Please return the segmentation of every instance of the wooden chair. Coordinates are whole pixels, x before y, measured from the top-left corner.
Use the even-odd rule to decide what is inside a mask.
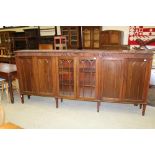
[[[1,78],[0,79],[0,87],[1,91],[0,98],[0,102],[1,104],[2,100],[4,93],[5,90],[6,94],[8,102],[10,102],[9,92],[8,88],[8,84],[5,79]]]
[[[67,44],[66,37],[64,36],[55,36],[54,39],[54,49],[59,50],[67,49]]]
[[[7,100],[10,104],[11,102],[9,94],[9,88],[8,83],[5,79],[1,78],[0,79],[0,91],[1,89],[0,96],[0,103],[1,103],[3,99],[4,93],[6,93]],[[15,91],[19,94],[20,94],[19,89],[19,83],[17,77],[16,79],[12,81],[12,87],[13,91]]]
[[[4,47],[0,47],[0,56],[2,57],[6,55],[6,48]]]
[[[5,114],[4,116],[4,110],[1,104],[0,105],[0,125],[3,125],[5,120],[5,116],[4,118]]]

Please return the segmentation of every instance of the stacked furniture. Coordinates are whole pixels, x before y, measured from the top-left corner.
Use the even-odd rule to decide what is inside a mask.
[[[106,50],[126,50],[131,48],[127,45],[123,45],[123,41],[124,37],[123,31],[115,30],[103,30],[105,31],[101,31],[100,36],[100,48]]]
[[[102,27],[100,26],[83,26],[82,28],[82,32],[83,36],[82,34],[83,42],[83,49],[99,49],[100,47],[100,33],[102,29]]]
[[[61,35],[65,36],[66,38],[67,45],[67,49],[80,49],[82,48],[81,39],[81,27],[79,26],[61,26]]]

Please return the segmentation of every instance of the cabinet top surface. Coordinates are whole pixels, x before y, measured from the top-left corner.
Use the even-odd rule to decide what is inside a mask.
[[[155,53],[154,51],[150,50],[93,50],[89,49],[91,50],[23,50],[13,51],[16,53],[37,53],[35,52],[40,53],[52,53],[50,52],[55,53],[77,53],[75,54],[82,53],[112,53],[110,54],[114,53],[125,54],[129,53],[132,54],[130,53],[137,54],[135,53],[150,54],[148,53],[152,54]]]

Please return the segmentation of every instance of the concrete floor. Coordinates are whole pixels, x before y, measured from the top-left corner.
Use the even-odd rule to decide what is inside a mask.
[[[110,129],[146,129],[155,128],[155,107],[147,106],[145,116],[141,116],[141,111],[138,106],[135,106],[132,104],[106,103],[102,103],[100,109],[100,113],[96,112],[96,103],[94,102],[77,101],[71,100],[65,100],[60,104],[57,110],[55,106],[55,102],[54,98],[49,97],[45,97],[31,96],[31,99],[28,99],[25,95],[25,103],[21,105],[19,94],[15,94],[15,103],[11,104],[4,100],[3,100],[2,104],[4,107],[6,119],[5,122],[12,122],[19,125],[24,128],[29,129]]]
[[[148,96],[148,105],[153,106],[155,107],[155,87],[153,87],[149,89]]]

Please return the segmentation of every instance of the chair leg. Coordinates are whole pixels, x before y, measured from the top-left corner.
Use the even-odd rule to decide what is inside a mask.
[[[6,84],[6,92],[7,100],[10,104],[11,103],[10,98],[8,86],[8,83],[4,83]]]
[[[4,93],[4,81],[2,81],[1,85],[2,89],[1,90],[0,101],[2,101]]]

